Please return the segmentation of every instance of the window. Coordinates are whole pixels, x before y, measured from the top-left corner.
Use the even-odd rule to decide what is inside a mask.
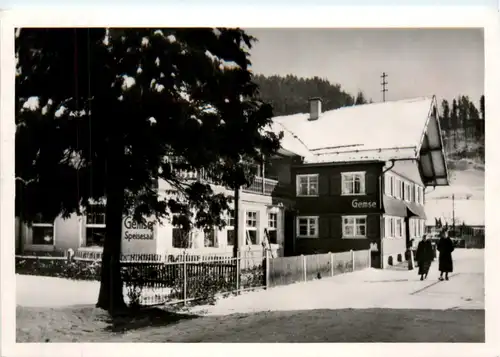
[[[173,227],[172,230],[172,246],[175,248],[181,248],[185,249],[190,247],[190,236],[189,231],[184,230],[180,227]]]
[[[102,247],[104,243],[104,240],[106,228],[106,222],[105,205],[91,205],[86,213],[86,225],[85,229],[86,233],[86,247]]]
[[[418,189],[419,187],[419,203],[422,205],[424,205],[424,187],[419,186]]]
[[[204,247],[216,247],[217,245],[217,230],[214,228],[213,228],[206,230],[204,233]]]
[[[411,188],[410,183],[407,182],[403,182],[404,188],[404,200],[408,202],[411,201]]]
[[[236,235],[234,227],[235,223],[235,215],[234,211],[229,211],[227,219],[226,231],[227,237],[227,245],[230,246],[234,246],[235,242]]]
[[[396,178],[392,175],[390,174],[386,174],[385,185],[385,194],[388,196],[394,197],[395,196],[396,188],[395,182]]]
[[[366,216],[345,216],[341,219],[343,219],[343,238],[366,238]]]
[[[410,219],[410,238],[414,238],[419,236],[418,234],[419,224],[419,220],[415,219]]]
[[[310,174],[308,175],[297,175],[296,180],[297,178],[297,196],[318,196],[318,174]]]
[[[393,176],[389,174],[385,174],[384,190],[386,196],[392,196],[393,188]]]
[[[396,178],[394,179],[395,183],[395,188],[394,197],[400,199],[402,199],[403,195],[403,183],[401,179],[400,178]]]
[[[258,212],[256,211],[246,211],[246,217],[245,228],[247,240],[246,241],[247,244],[255,245],[258,244],[258,237],[257,233],[258,221],[257,216],[258,218]]]
[[[385,237],[390,238],[400,238],[404,236],[404,222],[403,218],[399,217],[386,217],[385,220]]]
[[[276,244],[278,243],[277,238],[277,234],[278,214],[276,213],[268,213],[268,230],[267,228],[269,243],[272,244]]]
[[[395,224],[394,219],[395,218],[391,217],[389,219],[389,236],[391,237],[395,237]]]
[[[402,220],[399,218],[395,218],[396,224],[396,232],[395,236],[399,238],[401,238],[403,236],[402,229]]]
[[[55,232],[53,223],[47,223],[47,221],[42,220],[41,216],[38,216],[35,220],[32,225],[32,245],[54,245],[54,240]]]
[[[424,234],[425,226],[425,221],[420,219],[416,220],[415,221],[415,235],[416,237],[420,237]]]
[[[297,232],[298,232],[297,236],[303,238],[317,238],[318,236],[318,217],[297,217]]]
[[[361,195],[365,194],[365,172],[352,172],[350,173],[342,173],[342,195]]]

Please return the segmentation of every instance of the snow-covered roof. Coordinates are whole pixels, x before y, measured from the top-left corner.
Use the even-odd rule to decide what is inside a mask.
[[[288,146],[289,150],[303,157],[304,163],[328,163],[358,161],[381,161],[413,159],[422,159],[425,172],[429,182],[438,185],[447,185],[448,181],[440,130],[438,120],[432,120],[433,109],[436,105],[436,100],[434,96],[350,106],[324,112],[315,120],[310,120],[310,113],[304,113],[275,117],[273,121],[275,130],[282,128],[289,133],[291,138],[283,141],[283,147]],[[427,150],[422,153],[421,148]]]
[[[372,151],[374,158],[378,158],[381,149],[403,148],[416,150],[420,143],[424,127],[430,111],[433,97],[427,97],[414,99],[358,105],[323,112],[317,120],[309,120],[309,113],[304,113],[273,118],[277,122],[294,134],[298,135],[314,156],[322,156],[328,154],[361,152],[361,156],[368,151]],[[405,153],[415,156],[410,150]]]
[[[284,126],[280,123],[276,122],[272,122],[270,126],[270,130],[276,133],[283,132],[283,137],[280,144],[281,148],[280,153],[288,156],[293,155],[298,155],[304,157],[308,157],[311,153],[298,136],[291,132]]]

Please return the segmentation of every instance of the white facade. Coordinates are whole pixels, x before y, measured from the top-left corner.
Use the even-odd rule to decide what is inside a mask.
[[[221,230],[215,229],[211,232],[204,232],[196,229],[190,232],[188,237],[183,236],[179,239],[181,231],[172,226],[167,220],[159,223],[149,219],[145,225],[138,225],[129,217],[124,217],[122,229],[122,254],[149,254],[176,255],[184,253],[206,255],[232,255],[234,242],[230,241],[237,236],[234,232],[234,220],[229,220],[229,225]],[[86,252],[101,252],[105,228],[105,213],[97,207],[90,213],[82,216],[74,215],[67,219],[59,217],[53,222],[38,222],[31,225],[22,224],[16,218],[16,241],[22,246],[21,251],[36,252],[65,251],[70,248],[75,251]],[[276,198],[266,195],[242,192],[240,196],[240,236],[244,238],[240,245],[240,250],[263,251],[263,243],[267,243],[265,231],[267,230],[271,239],[270,245],[276,257],[283,255],[284,237],[284,205],[276,202]]]

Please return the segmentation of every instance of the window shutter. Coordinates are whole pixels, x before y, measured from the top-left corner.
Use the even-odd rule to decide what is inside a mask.
[[[368,215],[367,218],[367,237],[371,238],[375,238],[379,236],[380,231],[379,228],[379,224],[380,216],[378,215]]]
[[[340,216],[333,216],[330,220],[331,226],[330,233],[330,237],[334,239],[337,239],[342,238],[343,234],[342,217]]]
[[[319,174],[318,181],[319,188],[318,189],[319,195],[323,196],[329,194],[329,180],[328,175],[323,174]]]
[[[328,217],[322,217],[320,216],[318,220],[318,222],[319,228],[318,226],[319,234],[319,238],[330,238],[330,233],[329,222],[330,224]]]
[[[365,176],[365,184],[366,194],[370,195],[371,194],[375,194],[377,191],[378,179],[378,175],[377,175],[373,173],[366,173]]]
[[[341,174],[339,173],[337,173],[331,176],[330,177],[330,191],[332,195],[340,195],[341,193],[341,187],[342,183],[341,178]]]

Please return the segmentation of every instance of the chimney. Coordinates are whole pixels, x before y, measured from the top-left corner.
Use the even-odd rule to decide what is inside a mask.
[[[317,120],[321,114],[321,106],[322,102],[321,98],[317,97],[315,97],[309,99],[310,111],[310,116],[309,121]]]

